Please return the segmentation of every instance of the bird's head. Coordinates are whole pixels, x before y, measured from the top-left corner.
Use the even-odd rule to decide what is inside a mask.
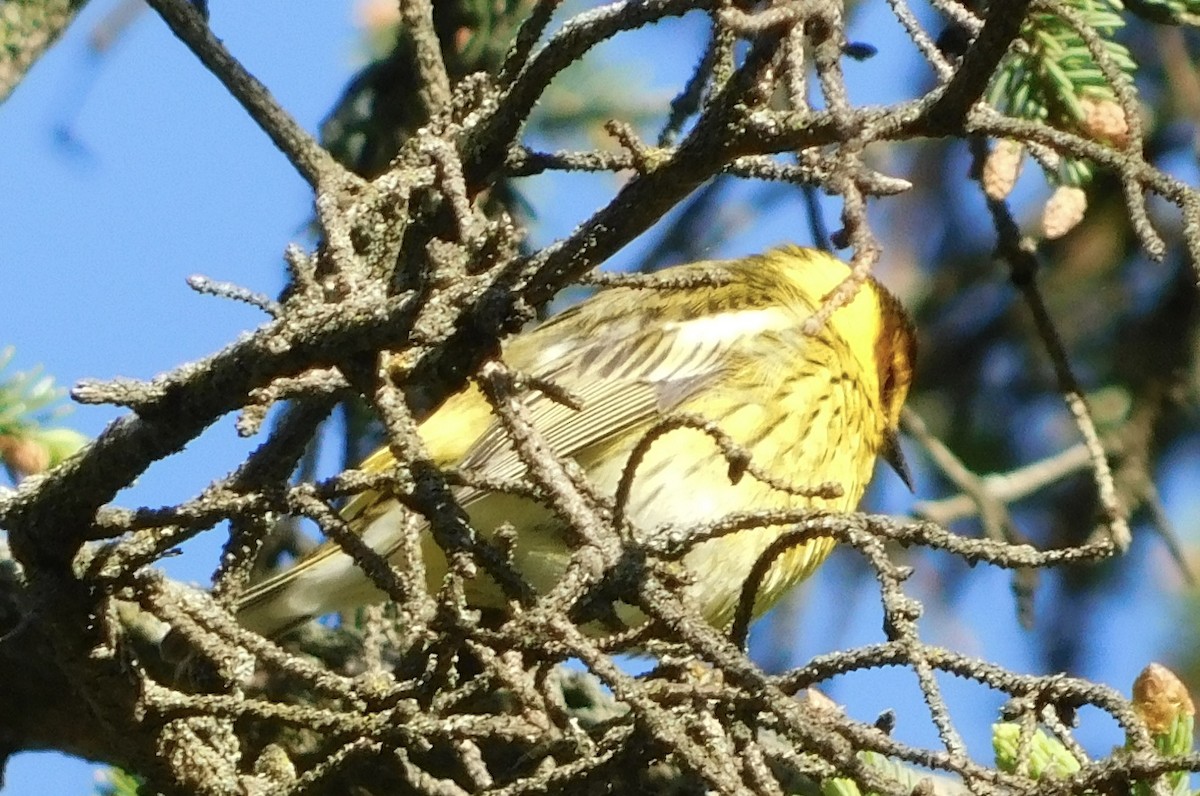
[[[882,442],[879,453],[911,489],[911,478],[899,446],[898,433],[901,411],[912,381],[916,355],[916,337],[912,322],[898,299],[870,275],[857,286],[843,285],[851,272],[846,263],[822,251],[793,247],[785,247],[768,253],[764,258],[788,276],[803,303],[815,311],[831,300],[838,291],[853,288],[854,294],[834,311],[827,321],[830,331],[845,341],[860,368],[860,377],[868,394],[876,396]]]

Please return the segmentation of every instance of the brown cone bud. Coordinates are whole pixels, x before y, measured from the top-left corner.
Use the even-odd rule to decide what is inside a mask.
[[[1176,717],[1182,714],[1195,715],[1194,705],[1185,685],[1171,670],[1157,663],[1151,663],[1141,673],[1134,682],[1132,690],[1133,707],[1146,724],[1152,734],[1162,734],[1168,732]]]
[[[361,0],[354,9],[355,20],[359,27],[369,32],[376,32],[389,29],[399,24],[401,18],[398,4],[389,0]]]
[[[1129,126],[1123,109],[1116,101],[1109,99],[1099,100],[1085,97],[1080,102],[1085,114],[1080,126],[1082,132],[1097,140],[1110,143],[1119,148],[1125,148],[1131,140]]]
[[[50,453],[46,447],[31,437],[8,435],[0,435],[0,460],[18,479],[43,472],[49,467],[51,459]]]
[[[1005,199],[1011,192],[1020,174],[1024,153],[1023,145],[1015,141],[1005,139],[999,141],[987,157],[983,167],[981,183],[988,197],[997,201]]]
[[[1047,202],[1043,210],[1042,219],[1043,234],[1046,239],[1053,240],[1064,236],[1082,220],[1087,208],[1087,197],[1082,189],[1070,186],[1059,186]]]

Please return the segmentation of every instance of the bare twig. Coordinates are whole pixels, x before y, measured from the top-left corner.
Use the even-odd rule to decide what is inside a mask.
[[[149,4],[161,15],[171,29],[196,55],[242,105],[313,188],[353,179],[271,96],[267,88],[250,74],[224,47],[195,6],[185,0],[149,0]]]

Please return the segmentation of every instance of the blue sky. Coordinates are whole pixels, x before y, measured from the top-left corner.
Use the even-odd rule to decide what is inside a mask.
[[[15,345],[17,370],[41,364],[65,386],[84,378],[147,377],[217,350],[264,319],[249,307],[195,294],[184,283],[196,272],[272,294],[281,286],[281,253],[288,242],[301,241],[311,202],[306,185],[218,84],[152,13],[143,14],[113,50],[98,60],[85,47],[88,31],[117,0],[96,0],[0,110],[0,217],[5,220],[0,260],[0,345]],[[314,130],[359,61],[349,2],[301,3],[264,0],[254,3],[214,3],[212,24],[217,33],[307,129]],[[1028,639],[1015,624],[1006,574],[986,567],[973,571],[952,610],[931,607],[922,623],[930,640],[1025,671],[1032,665]],[[758,634],[793,627],[797,641],[785,665],[834,648],[881,640],[878,598],[870,582],[848,595],[840,579],[818,577],[786,621],[758,630]],[[1133,592],[1099,620],[1124,646],[1097,650],[1091,675],[1124,691],[1143,664],[1163,653],[1173,587],[1169,575]],[[123,505],[157,505],[186,498],[232,467],[254,442],[237,439],[231,417],[223,418],[184,454],[158,464],[120,499]],[[934,744],[909,672],[890,671],[832,684],[831,695],[867,721],[884,708],[898,709],[900,737]],[[524,188],[542,213],[532,239],[539,244],[563,235],[606,199],[612,177],[584,177],[577,192],[570,183],[532,181]],[[93,786],[93,766],[50,753],[20,755],[9,764],[4,794],[89,793]],[[804,244],[807,228],[793,208],[733,226],[724,253],[743,253],[791,238]],[[901,97],[920,73],[912,63],[848,65],[855,100],[880,102]],[[973,750],[987,760],[988,726],[998,701],[960,683],[947,684]],[[665,87],[692,63],[683,38],[677,55],[627,44],[650,84]],[[175,576],[202,582],[212,570],[220,538],[212,533],[166,565]],[[856,29],[887,57],[899,33],[882,3]],[[1188,480],[1169,470],[1162,488],[1185,531],[1198,509],[1194,497],[1185,504]],[[116,415],[108,408],[80,407],[66,422],[92,436]],[[920,558],[910,589],[917,598],[935,594],[943,587],[938,571]],[[1142,567],[1171,572],[1158,546],[1138,544]],[[889,510],[903,512],[907,499],[890,484],[880,495]],[[1100,735],[1092,749],[1102,754],[1116,739]],[[637,242],[615,258],[618,265],[637,256]],[[1042,607],[1053,605],[1052,588],[1039,594]],[[1177,454],[1181,463],[1195,463],[1195,450]],[[965,620],[971,615],[987,617],[982,628]],[[829,204],[829,218],[835,227],[837,206]]]

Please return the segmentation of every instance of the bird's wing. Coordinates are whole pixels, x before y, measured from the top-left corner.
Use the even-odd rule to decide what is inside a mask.
[[[534,389],[524,398],[532,423],[548,446],[560,456],[572,456],[618,434],[649,425],[719,379],[733,349],[749,337],[771,329],[783,328],[793,321],[779,308],[746,309],[679,320],[663,320],[652,300],[622,317],[594,299],[585,311],[607,320],[604,324],[588,323],[574,309],[515,339],[503,355],[507,364],[519,372],[554,383],[577,402],[578,408],[569,407]],[[497,419],[484,420],[488,405],[475,386],[451,398],[427,422],[450,424],[439,427],[439,437],[448,436],[459,424],[460,440],[474,439],[457,465],[493,480],[517,479],[525,473],[525,465]],[[343,551],[329,540],[292,567],[250,588],[239,601],[239,611],[266,601],[302,574]],[[375,489],[356,496],[343,510],[343,519],[363,523],[386,495]],[[395,464],[386,447],[365,460],[360,469],[377,472]],[[465,508],[486,495],[482,490],[465,489],[456,494]],[[439,464],[452,464],[439,448],[430,453]],[[386,558],[398,547],[377,551]]]
[[[598,443],[637,428],[648,428],[652,423],[719,379],[729,364],[731,350],[749,336],[785,326],[790,320],[781,309],[768,308],[739,311],[668,322],[642,311],[597,329],[583,324],[551,323],[520,339],[503,357],[514,370],[554,383],[578,404],[574,408],[533,389],[524,399],[531,422],[547,445],[560,456],[573,456]],[[495,479],[508,479],[520,477],[526,469],[499,422],[494,421],[467,452],[460,465]],[[578,332],[565,335],[559,333],[569,328]],[[464,503],[475,495],[462,495]]]

